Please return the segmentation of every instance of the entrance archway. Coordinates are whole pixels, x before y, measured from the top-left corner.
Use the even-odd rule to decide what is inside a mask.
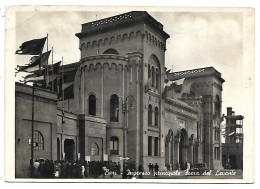
[[[65,139],[64,144],[64,150],[65,156],[65,160],[69,161],[73,161],[74,159],[74,154],[75,144],[74,140],[70,139]]]
[[[180,140],[179,147],[179,161],[180,167],[183,171],[185,168],[185,164],[187,161],[187,132],[184,128],[180,130],[179,133]]]

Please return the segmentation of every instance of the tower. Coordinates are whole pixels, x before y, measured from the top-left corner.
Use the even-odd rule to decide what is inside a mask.
[[[118,162],[119,157],[128,156],[130,161],[135,161],[137,165],[141,162],[146,163],[150,160],[148,147],[155,149],[152,155],[158,156],[157,160],[160,165],[160,155],[163,144],[160,140],[162,136],[164,119],[162,118],[163,103],[161,96],[163,89],[166,41],[169,36],[163,29],[163,25],[157,21],[146,12],[142,11],[134,11],[84,24],[83,23],[81,32],[76,34],[80,41],[81,58],[75,78],[74,99],[75,107],[73,111],[83,115],[102,118],[106,119],[106,137],[105,142],[108,149],[103,152],[108,154],[110,160]]]
[[[221,151],[221,129],[220,125],[222,121],[221,113],[222,103],[222,85],[225,80],[221,77],[221,73],[220,73],[212,67],[207,67],[198,69],[175,72],[168,75],[168,79],[173,81],[178,79],[185,78],[185,79],[181,87],[181,93],[178,93],[179,99],[198,109],[200,117],[199,118],[197,128],[198,136],[197,145],[196,147],[199,155],[198,160],[200,162],[205,162],[210,169],[222,168]]]

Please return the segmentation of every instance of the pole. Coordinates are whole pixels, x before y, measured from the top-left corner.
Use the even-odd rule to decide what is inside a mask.
[[[125,138],[125,108],[124,110],[125,106],[125,103],[123,102],[122,110],[124,115],[123,118],[124,116],[123,127],[123,171],[122,178],[124,179],[126,178],[126,174],[125,159],[125,155],[126,147],[125,143],[126,145]]]
[[[47,61],[47,88],[49,85],[49,81],[50,77],[49,79],[49,74],[48,71],[49,73],[48,66],[48,58]],[[47,53],[48,51],[48,32],[47,34]]]
[[[33,147],[34,141],[34,102],[35,88],[35,84],[33,84],[32,89],[32,122],[31,137],[31,163],[30,161],[31,165],[31,178],[35,177],[34,176],[34,168],[33,166],[34,162],[33,164],[34,154],[34,148],[33,150],[34,145]]]
[[[61,152],[62,158],[61,156],[62,161],[64,159],[63,154],[63,148],[62,150],[63,146],[63,131],[64,115],[64,92],[63,88],[64,80],[64,75],[63,71],[64,73],[63,60],[63,56],[62,59],[62,88],[61,86],[62,94],[62,118],[61,133]]]
[[[64,91],[63,86],[64,88],[63,84],[64,86],[64,73],[63,60],[63,56],[62,59],[62,113],[64,113]]]
[[[52,82],[52,91],[54,91],[54,87],[53,74],[54,70],[53,63],[53,46],[52,49],[52,78],[51,76]]]

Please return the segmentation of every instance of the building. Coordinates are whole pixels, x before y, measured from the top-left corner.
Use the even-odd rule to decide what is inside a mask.
[[[237,169],[243,169],[243,121],[244,117],[241,115],[235,115],[235,113],[230,106],[227,109],[227,114],[225,117],[226,121],[225,132],[224,137],[225,135],[225,141],[222,145],[223,166],[226,168]]]
[[[138,165],[142,162],[146,171],[149,163],[158,163],[161,169],[169,166],[173,169],[184,169],[186,163],[196,163],[205,162],[212,169],[221,168],[222,164],[220,128],[221,118],[222,86],[223,80],[220,73],[212,67],[169,73],[165,65],[166,40],[170,37],[163,29],[163,25],[157,21],[146,12],[142,11],[135,11],[84,24],[83,23],[81,32],[76,34],[79,39],[79,48],[81,52],[80,62],[62,66],[61,73],[65,83],[61,86],[59,81],[54,83],[58,92],[70,85],[71,91],[69,96],[62,101],[45,101],[51,103],[56,112],[48,111],[55,125],[52,135],[56,135],[51,140],[53,150],[48,151],[48,158],[73,160],[77,159],[90,161],[95,160],[119,162],[121,157],[129,157],[129,162],[133,161]],[[30,87],[17,84],[18,92],[23,87],[30,91]],[[174,81],[180,79],[185,79],[182,84],[178,86]],[[15,128],[20,128],[18,121]],[[17,151],[24,151],[16,146]],[[26,137],[19,134],[16,137]],[[23,103],[22,99],[19,103]]]

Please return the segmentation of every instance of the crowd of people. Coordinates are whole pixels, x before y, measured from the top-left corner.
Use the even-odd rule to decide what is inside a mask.
[[[128,175],[128,172],[144,172],[144,168],[142,164],[140,164],[137,169],[135,162],[125,163],[122,167],[120,162],[104,161],[73,161],[59,160],[55,161],[46,159],[36,159],[34,163],[34,167],[33,174],[35,178],[59,178],[66,179],[71,178],[75,179],[80,178],[98,178],[100,175],[103,178],[108,177],[113,178],[114,175],[121,175],[121,169],[122,171],[122,178],[131,178],[133,177]],[[159,172],[159,166],[157,163],[154,165],[149,162],[148,169],[149,167],[149,172],[153,174]],[[142,174],[140,174],[138,178],[142,178]],[[157,176],[157,174],[154,175]]]
[[[59,160],[55,161],[46,159],[47,160],[40,159],[36,159],[34,163],[34,177],[37,178],[98,178],[102,174],[104,178],[107,175],[111,177],[116,174],[120,174],[121,169],[121,165],[120,162],[116,163],[116,162],[109,161],[111,162],[93,161],[83,161],[85,162],[78,161],[74,161],[72,162],[63,160]]]

